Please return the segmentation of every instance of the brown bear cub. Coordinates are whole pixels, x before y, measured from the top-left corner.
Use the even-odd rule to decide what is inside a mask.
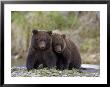
[[[43,64],[44,67],[52,68],[52,67],[56,66],[56,56],[52,49],[52,40],[51,36],[52,32],[50,31],[51,32],[47,31],[49,32],[43,31],[33,30],[32,33],[33,34],[31,39],[31,43],[29,49],[27,58],[26,65],[28,71],[31,69],[36,68],[41,64]]]
[[[62,35],[55,33],[53,33],[52,36],[52,40],[53,50],[56,54],[58,58],[57,63],[58,64],[56,64],[58,69],[72,69],[73,67],[76,68],[80,68],[81,64],[81,57],[79,52],[76,46],[71,40],[67,39],[65,35],[64,34]]]

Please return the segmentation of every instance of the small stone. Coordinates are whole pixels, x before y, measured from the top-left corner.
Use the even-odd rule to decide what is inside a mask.
[[[62,75],[63,77],[67,77],[69,75]]]
[[[62,71],[59,71],[59,73],[62,73]]]

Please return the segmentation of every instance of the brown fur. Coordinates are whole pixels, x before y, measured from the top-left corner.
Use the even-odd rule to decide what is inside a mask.
[[[67,68],[72,69],[73,67],[76,68],[80,68],[81,64],[81,59],[80,54],[76,46],[72,41],[65,37],[67,36],[63,35],[62,35],[54,33],[52,36],[52,41],[53,49],[56,54],[58,58],[57,63],[57,68],[60,69],[66,69]],[[59,47],[60,46],[57,47],[58,44],[59,45],[61,46],[61,53]]]
[[[30,45],[28,54],[27,59],[26,66],[28,71],[29,70],[35,68],[36,68],[41,64],[43,64],[44,67],[48,67],[51,68],[55,66],[56,66],[56,56],[52,50],[52,43],[51,32],[41,31],[33,30],[33,34],[31,40],[31,44]],[[42,41],[43,43],[44,44],[41,43]]]

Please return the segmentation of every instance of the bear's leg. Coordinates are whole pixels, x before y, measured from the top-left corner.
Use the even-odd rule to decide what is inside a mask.
[[[73,67],[74,68],[79,69],[80,68],[80,64],[78,64],[70,63],[69,66],[70,71]]]
[[[49,68],[55,67],[56,65],[56,57],[55,57],[50,54],[49,54],[45,61],[46,66]]]
[[[61,58],[58,58],[57,62],[56,66],[57,64],[57,69],[59,69],[63,70],[63,60],[62,62]]]
[[[79,64],[74,65],[75,68],[79,69],[81,65],[82,64],[77,63]]]
[[[72,69],[74,66],[74,64],[70,63],[69,66],[69,70],[73,70]]]
[[[49,60],[45,62],[47,63],[46,64],[48,68],[51,68],[56,66],[56,60]]]
[[[65,70],[63,69],[68,69],[69,65],[69,60],[68,60],[64,58],[60,59],[59,58],[57,65],[58,69]]]
[[[34,65],[34,67],[36,70],[39,66],[40,64],[37,60]]]
[[[35,60],[34,56],[29,54],[27,58],[26,65],[28,71],[34,68]]]
[[[66,60],[64,60],[63,69],[68,69],[69,67],[69,60],[64,59]]]

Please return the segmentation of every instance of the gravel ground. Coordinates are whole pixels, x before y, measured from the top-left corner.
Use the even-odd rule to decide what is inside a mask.
[[[14,77],[99,77],[100,75],[100,73],[99,66],[93,65],[89,65],[85,64],[85,66],[83,63],[82,67],[83,65],[83,68],[87,68],[85,69],[80,69],[82,70],[74,69],[74,68],[71,70],[57,70],[54,68],[50,69],[46,68],[36,69],[31,70],[28,72],[26,68],[27,67],[21,66],[23,67],[12,67],[11,70],[11,76]]]

